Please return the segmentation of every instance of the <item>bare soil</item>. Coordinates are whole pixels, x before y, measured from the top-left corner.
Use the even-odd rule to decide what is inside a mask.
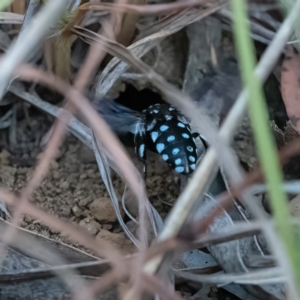
[[[108,194],[97,167],[93,152],[74,137],[69,135],[61,146],[59,154],[51,166],[42,183],[34,193],[30,201],[42,209],[66,221],[84,228],[92,235],[102,237],[110,241],[118,248],[127,253],[135,252],[134,246],[124,233],[119,225]],[[176,182],[176,176],[170,172],[167,165],[161,160],[160,156],[153,153],[148,153],[148,176],[146,182],[148,197],[160,214],[164,218],[175,200],[179,192],[179,186]],[[31,178],[36,165],[30,163],[41,156],[36,149],[31,149],[30,154],[26,153],[16,155],[5,150],[0,153],[0,184],[9,188],[19,194]],[[83,248],[62,236],[57,232],[42,224],[41,220],[37,220],[25,214],[21,223],[22,227],[50,238],[68,243],[76,247]],[[134,217],[137,206],[135,201],[127,191],[126,207]],[[124,193],[124,184],[118,176],[113,174],[113,183],[119,195]],[[132,149],[128,149],[136,165],[141,171],[142,165],[138,161]],[[123,213],[125,222],[129,222],[129,227],[135,228]],[[32,153],[36,153],[36,157],[32,157]]]

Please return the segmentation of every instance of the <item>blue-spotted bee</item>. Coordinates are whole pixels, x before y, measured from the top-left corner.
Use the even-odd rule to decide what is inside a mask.
[[[111,127],[114,132],[119,133],[131,132],[134,136],[135,146],[135,150],[138,157],[144,164],[144,170],[146,174],[146,149],[159,153],[164,161],[173,169],[178,173],[186,175],[191,174],[195,169],[200,154],[196,144],[195,139],[200,136],[191,132],[190,126],[187,120],[179,111],[169,104],[155,104],[150,106],[141,112],[136,111],[123,106],[112,100],[104,99],[97,104],[97,109],[106,121]]]

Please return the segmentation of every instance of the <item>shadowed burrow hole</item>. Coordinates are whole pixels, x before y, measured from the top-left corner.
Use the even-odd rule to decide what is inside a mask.
[[[129,84],[126,84],[126,88],[124,92],[121,92],[119,96],[115,101],[122,105],[134,110],[139,111],[141,111],[156,103],[164,103],[163,99],[162,99],[161,95],[149,89],[138,90],[133,86]]]
[[[141,112],[145,109],[154,104],[159,103],[164,103],[163,99],[162,99],[161,95],[149,89],[137,90],[133,85],[127,84],[126,85],[125,91],[120,93],[119,97],[114,100],[120,104],[133,110]],[[134,147],[134,137],[132,133],[125,134],[120,134],[119,137],[123,144],[128,147]]]

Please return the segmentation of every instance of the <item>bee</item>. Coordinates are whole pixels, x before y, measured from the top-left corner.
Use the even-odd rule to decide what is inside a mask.
[[[155,104],[150,106],[141,112],[136,111],[123,106],[112,100],[104,99],[97,104],[97,110],[103,117],[115,133],[123,133],[130,132],[134,135],[135,151],[139,159],[144,165],[144,172],[146,176],[146,149],[159,153],[164,161],[177,173],[185,175],[191,174],[195,169],[200,154],[196,144],[195,139],[200,136],[196,133],[192,133],[191,128],[186,118],[174,107],[168,104]]]

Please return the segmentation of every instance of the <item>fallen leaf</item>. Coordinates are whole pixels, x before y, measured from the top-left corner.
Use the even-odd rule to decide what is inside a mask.
[[[289,44],[286,49],[286,53],[282,67],[281,76],[281,88],[282,96],[286,109],[289,118],[294,129],[300,134],[300,122],[299,124],[300,116],[300,56],[298,50]]]

